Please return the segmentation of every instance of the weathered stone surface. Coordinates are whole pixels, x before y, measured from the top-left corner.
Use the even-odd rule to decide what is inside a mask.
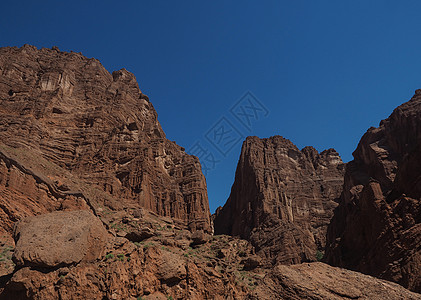
[[[420,185],[421,167],[421,90],[417,90],[413,98],[408,102],[396,108],[389,118],[381,122],[379,128],[371,128],[365,133],[353,155],[355,159],[347,164],[343,194],[328,231],[326,261],[331,264],[348,268],[397,282],[414,291],[421,292],[421,192]]]
[[[288,264],[314,260],[317,250],[324,250],[326,229],[336,205],[335,199],[339,197],[343,180],[344,164],[336,151],[332,149],[326,150],[319,154],[313,147],[306,147],[300,151],[291,141],[279,136],[275,136],[267,139],[260,139],[256,137],[248,137],[243,144],[236,172],[235,181],[232,187],[230,196],[223,208],[217,210],[214,222],[216,233],[223,233],[240,236],[251,241],[261,256],[271,264],[281,263]]]
[[[198,245],[206,243],[209,239],[209,235],[207,235],[204,231],[200,230],[193,233],[191,239],[192,237],[192,245]]]
[[[100,220],[88,211],[71,211],[69,212],[56,212],[32,217],[28,217],[18,222],[15,228],[14,235],[16,242],[16,247],[12,258],[19,268],[24,266],[46,268],[53,268],[61,266],[76,264],[83,261],[92,261],[98,259],[103,255],[108,235]]]
[[[126,234],[125,235],[126,238],[131,241],[136,242],[140,242],[144,240],[153,236],[154,234],[154,233],[150,228],[146,227],[145,227],[141,229],[136,229],[131,231]]]
[[[254,294],[249,299],[325,299],[333,300],[350,299],[386,299],[390,300],[399,299],[421,299],[421,294],[412,293],[397,284],[348,270],[337,268],[321,263],[306,263],[292,266],[278,265],[264,278],[265,285],[258,285]]]
[[[49,300],[58,299],[140,299],[222,299],[373,299],[421,299],[421,295],[409,291],[398,285],[355,272],[329,266],[322,263],[314,263],[289,266],[279,265],[268,269],[255,266],[248,271],[240,260],[254,261],[253,248],[249,242],[228,236],[214,236],[208,243],[199,245],[197,249],[184,249],[176,245],[168,245],[173,238],[168,231],[150,238],[138,245],[117,237],[108,247],[108,254],[98,261],[81,263],[60,269],[40,270],[24,267],[16,271],[2,290],[0,285],[0,299],[14,300],[29,299]],[[217,248],[225,253],[225,257],[219,258],[214,254]],[[182,230],[175,235],[184,235]]]
[[[140,91],[134,75],[124,69],[110,73],[95,59],[89,59],[77,53],[65,53],[55,49],[37,49],[32,46],[26,45],[21,48],[0,48],[0,139],[8,151],[16,157],[11,164],[9,155],[0,156],[0,208],[1,222],[9,233],[13,223],[22,217],[52,211],[64,204],[64,209],[81,209],[80,205],[72,208],[73,201],[66,201],[70,197],[78,198],[81,205],[89,205],[92,210],[107,209],[113,210],[146,208],[161,215],[179,219],[192,230],[204,230],[211,233],[210,217],[205,180],[198,159],[185,153],[183,148],[166,139],[154,109],[147,96]],[[21,200],[19,204],[10,204],[10,199],[15,196]],[[47,163],[38,164],[43,158]]]

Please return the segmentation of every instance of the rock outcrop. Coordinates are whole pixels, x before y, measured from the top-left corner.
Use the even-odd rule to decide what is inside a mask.
[[[417,90],[412,99],[394,110],[390,117],[380,123],[379,128],[371,128],[365,133],[353,155],[355,159],[347,164],[344,182],[344,189],[340,202],[328,230],[326,260],[329,264],[340,266],[396,282],[414,291],[421,292],[421,165],[421,90]]]
[[[267,139],[260,139],[256,137],[248,137],[243,144],[236,172],[235,181],[232,187],[230,196],[223,208],[217,210],[214,223],[216,233],[222,233],[241,237],[251,241],[261,256],[270,264],[291,264],[315,260],[317,251],[323,251],[325,244],[325,236],[327,227],[337,204],[335,200],[339,197],[343,182],[344,164],[336,151],[331,149],[319,153],[313,147],[306,147],[300,151],[291,141],[279,136],[275,136]]]
[[[96,214],[109,210],[145,208],[163,216],[168,216],[179,220],[192,230],[212,232],[205,180],[198,159],[185,153],[183,148],[166,139],[165,135],[157,119],[157,114],[147,96],[140,91],[134,75],[124,69],[110,73],[95,59],[89,59],[78,53],[59,52],[58,48],[37,50],[34,46],[25,45],[21,48],[0,48],[0,206],[1,224],[4,238],[10,237],[13,223],[23,217],[56,210],[89,208]]]
[[[256,299],[326,299],[332,300],[349,299],[383,299],[387,300],[404,299],[421,299],[421,295],[416,293],[412,293],[397,284],[383,280],[376,279],[370,276],[365,276],[360,273],[344,269],[332,267],[323,263],[317,262],[315,263],[306,263],[292,266],[278,265],[268,274],[264,278],[265,285],[259,285],[256,289],[257,294],[264,292],[264,298],[253,298]],[[261,286],[265,289],[269,286],[273,289],[267,289],[263,292]]]

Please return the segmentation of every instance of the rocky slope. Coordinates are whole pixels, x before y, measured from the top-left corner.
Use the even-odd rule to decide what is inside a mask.
[[[61,299],[249,299],[421,299],[421,295],[413,293],[396,284],[351,271],[332,267],[322,263],[308,263],[291,266],[279,265],[273,268],[263,268],[250,242],[223,235],[210,236],[201,231],[191,232],[181,228],[171,219],[159,216],[146,210],[138,212],[110,214],[102,218],[104,222],[112,224],[107,232],[100,228],[98,221],[90,222],[96,217],[86,211],[56,212],[28,218],[18,222],[14,235],[17,242],[13,257],[18,266],[14,273],[0,278],[0,299],[37,299],[42,300]],[[73,226],[75,217],[84,225],[87,221],[94,226]],[[43,235],[40,241],[33,234]]]
[[[260,139],[256,137],[248,137],[243,144],[236,172],[235,181],[232,187],[230,196],[223,208],[218,209],[214,220],[215,232],[238,236],[251,241],[259,255],[263,256],[269,264],[291,264],[316,260],[316,252],[324,250],[326,230],[336,205],[335,200],[339,197],[343,181],[344,164],[336,151],[331,149],[318,153],[313,147],[306,147],[300,151],[292,142],[279,136],[275,136],[267,139]]]
[[[197,158],[186,154],[183,148],[166,139],[165,135],[157,119],[157,115],[147,96],[140,91],[134,75],[124,69],[110,73],[95,59],[89,59],[78,53],[64,53],[55,48],[38,50],[32,46],[25,45],[21,48],[0,48],[0,202],[1,228],[4,240],[9,236],[14,222],[23,217],[56,210],[90,208],[96,215],[108,210],[116,211],[128,209],[146,208],[160,215],[173,217],[192,230],[212,232],[205,180]]]
[[[344,184],[344,190],[338,207],[328,230],[326,260],[330,264],[348,268],[397,282],[414,291],[421,292],[421,164],[421,90],[417,90],[412,99],[394,110],[390,117],[382,121],[378,128],[371,128],[365,133],[353,155],[355,159],[347,164]]]

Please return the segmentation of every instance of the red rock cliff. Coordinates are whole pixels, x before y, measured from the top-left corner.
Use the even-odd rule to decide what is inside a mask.
[[[394,110],[390,117],[382,121],[378,128],[371,128],[365,133],[353,154],[354,160],[347,164],[343,193],[339,206],[329,227],[327,241],[327,262],[400,283],[402,285],[414,291],[421,292],[421,180],[421,90],[417,90],[412,99]]]
[[[205,179],[202,173],[198,159],[185,153],[183,148],[166,139],[165,135],[157,119],[157,114],[147,96],[140,91],[134,75],[124,69],[110,73],[95,59],[89,59],[77,53],[60,52],[57,48],[37,50],[34,46],[25,45],[21,48],[0,48],[0,210],[2,229],[10,232],[13,222],[24,216],[42,213],[72,206],[89,207],[95,211],[146,208],[163,216],[169,216],[179,220],[193,230],[211,231],[210,217]],[[13,198],[21,201],[8,201]]]
[[[318,153],[313,147],[306,147],[300,151],[291,141],[279,136],[275,136],[267,139],[260,139],[256,137],[248,137],[243,145],[236,172],[235,181],[232,187],[230,196],[223,208],[218,209],[214,222],[216,233],[223,233],[240,236],[251,241],[255,246],[260,254],[274,264],[279,263],[288,264],[314,260],[317,250],[324,249],[326,229],[336,205],[335,199],[339,197],[343,180],[344,164],[336,151],[331,149]]]

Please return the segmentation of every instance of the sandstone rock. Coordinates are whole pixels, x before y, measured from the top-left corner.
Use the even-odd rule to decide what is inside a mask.
[[[187,274],[185,260],[180,260],[180,256],[174,253],[167,251],[162,251],[161,253],[159,267],[158,277],[161,281],[167,283],[165,284],[171,285],[179,282],[186,278]]]
[[[192,237],[192,244],[193,246],[202,244],[206,243],[209,239],[209,235],[208,235],[202,230],[201,230],[193,233],[191,239]]]
[[[53,268],[61,266],[76,264],[82,261],[92,261],[99,258],[103,255],[104,250],[107,239],[107,233],[100,220],[87,211],[73,211],[71,212],[55,212],[48,214],[25,218],[17,223],[14,234],[16,241],[16,247],[13,257],[14,261],[19,267],[28,266],[32,267]]]
[[[398,285],[387,281],[381,280],[355,272],[330,266],[322,263],[306,263],[292,266],[279,265],[274,268],[271,273],[264,278],[265,285],[257,285],[255,293],[248,298],[251,299],[336,299],[388,299],[392,300],[397,299],[421,299],[421,294],[412,293]],[[268,286],[274,289],[267,289]]]
[[[183,148],[166,139],[163,131],[157,119],[157,114],[149,100],[140,90],[133,74],[124,69],[110,73],[95,59],[89,59],[77,53],[68,53],[53,49],[37,49],[26,44],[23,48],[0,48],[0,139],[14,156],[11,164],[9,156],[0,157],[0,214],[5,217],[0,221],[10,235],[13,222],[23,217],[61,209],[81,209],[81,207],[72,207],[71,201],[65,201],[69,197],[76,197],[81,205],[88,205],[93,212],[102,209],[116,210],[144,208],[181,221],[192,230],[203,230],[211,233],[210,216],[205,181],[198,159],[185,153]],[[10,198],[17,196],[19,203],[8,203]]]
[[[146,239],[151,237],[155,234],[152,229],[146,227],[139,230],[133,230],[124,235],[129,240],[133,242],[140,242]]]
[[[240,236],[251,241],[260,255],[271,264],[282,263],[287,264],[315,260],[316,251],[324,249],[326,229],[336,205],[335,199],[339,197],[343,179],[344,165],[336,150],[330,149],[319,154],[313,147],[306,147],[300,151],[292,142],[279,136],[275,136],[267,139],[260,139],[256,137],[248,137],[243,145],[236,172],[235,181],[232,187],[230,196],[223,208],[217,210],[214,222],[215,228],[215,233],[223,233]]]
[[[245,270],[251,270],[256,268],[260,266],[261,264],[261,258],[258,256],[256,255],[252,255],[254,256],[246,257],[248,258],[242,260],[241,263],[244,267]]]
[[[379,128],[371,128],[365,133],[353,154],[354,160],[347,164],[343,192],[339,206],[336,210],[328,231],[326,255],[326,261],[333,265],[345,267],[382,278],[397,282],[414,291],[421,292],[421,192],[419,179],[421,174],[420,164],[421,158],[421,96],[418,91],[410,101],[396,108],[389,118],[381,122]]]

